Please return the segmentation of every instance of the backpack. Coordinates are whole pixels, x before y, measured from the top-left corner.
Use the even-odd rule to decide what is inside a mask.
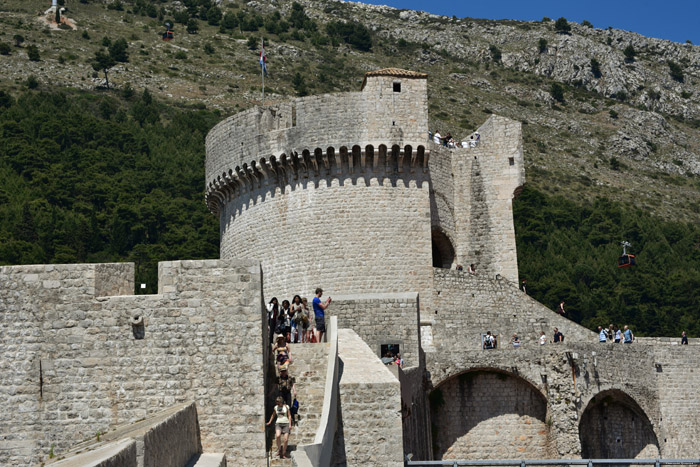
[[[290,392],[292,388],[293,384],[293,380],[290,376],[286,378],[279,378],[279,388],[281,392]]]

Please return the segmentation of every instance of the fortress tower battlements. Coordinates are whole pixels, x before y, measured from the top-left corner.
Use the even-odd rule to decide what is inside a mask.
[[[280,105],[248,109],[221,122],[207,135],[206,201],[210,210],[220,218],[221,258],[248,256],[261,261],[266,277],[265,290],[277,294],[313,289],[317,284],[343,294],[381,292],[432,291],[433,267],[455,268],[459,264],[476,264],[480,271],[517,281],[517,263],[511,201],[525,181],[520,123],[493,115],[480,129],[483,142],[475,149],[446,149],[428,140],[427,74],[391,68],[366,73],[360,92],[304,97]]]

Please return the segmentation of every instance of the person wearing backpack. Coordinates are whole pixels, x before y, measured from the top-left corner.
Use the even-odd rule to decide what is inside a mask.
[[[288,369],[289,363],[285,361],[280,367],[279,371],[279,375],[277,379],[279,395],[284,399],[285,403],[291,406],[292,400],[292,395],[296,398],[297,394],[295,384],[295,379],[289,375]]]

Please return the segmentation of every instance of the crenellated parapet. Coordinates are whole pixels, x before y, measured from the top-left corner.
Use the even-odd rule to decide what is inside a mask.
[[[303,97],[278,105],[252,108],[228,118],[212,129],[206,138],[206,200],[211,212],[219,212],[222,203],[265,183],[280,183],[301,178],[353,175],[368,173],[389,175],[409,173],[417,168],[427,169],[427,155],[425,148],[428,118],[426,74],[396,69],[386,69],[367,73],[360,92]]]
[[[424,145],[387,146],[383,143],[376,147],[370,144],[363,147],[358,145],[320,148],[307,148],[262,158],[230,168],[214,178],[206,187],[205,200],[211,212],[218,215],[225,203],[265,187],[282,187],[300,180],[309,179],[359,177],[373,178],[380,177],[411,179],[416,172],[427,173],[430,153]]]

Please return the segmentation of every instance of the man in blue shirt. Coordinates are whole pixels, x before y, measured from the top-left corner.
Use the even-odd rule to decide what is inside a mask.
[[[315,290],[315,296],[312,302],[315,317],[316,331],[316,341],[320,343],[322,337],[326,330],[325,327],[325,309],[329,306],[332,300],[330,296],[325,302],[322,302],[320,297],[322,296],[323,291],[320,287]]]
[[[634,336],[632,332],[628,327],[626,324],[624,327],[624,334],[623,332],[624,339],[624,343],[630,344],[634,341]]]

